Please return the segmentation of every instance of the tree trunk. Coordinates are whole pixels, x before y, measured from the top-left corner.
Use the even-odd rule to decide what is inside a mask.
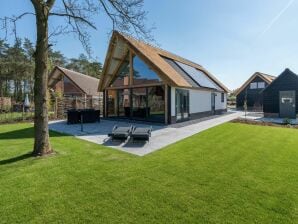
[[[34,146],[33,155],[43,155],[48,154],[52,152],[52,150],[49,139],[48,121],[47,94],[47,87],[48,77],[47,73],[48,55],[48,19],[49,9],[45,2],[40,0],[32,0],[35,10],[36,15],[37,35],[36,47],[35,56],[35,68],[34,77],[35,81],[34,86],[34,103],[35,107],[34,126]]]

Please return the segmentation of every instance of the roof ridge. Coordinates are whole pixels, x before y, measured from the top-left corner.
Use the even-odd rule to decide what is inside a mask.
[[[275,78],[277,77],[266,73],[261,72],[257,72],[255,73],[259,73],[259,74],[271,77]]]
[[[136,38],[131,35],[130,35],[122,32],[116,31],[119,33],[122,35],[123,35],[136,41],[142,44],[144,44],[156,49],[159,51],[161,51],[167,53],[183,60],[196,65],[200,67],[204,67],[203,66],[193,61],[181,56],[177,54],[164,49],[158,46],[154,45],[151,43],[147,42],[147,41]],[[167,56],[163,55],[161,55],[165,57]]]
[[[77,71],[66,68],[60,66],[56,66],[60,69],[65,70],[76,73],[77,75],[81,75],[87,78],[89,78],[99,80],[98,78],[88,75],[82,73]]]

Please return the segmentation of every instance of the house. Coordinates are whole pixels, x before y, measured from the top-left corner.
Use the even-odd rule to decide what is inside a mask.
[[[54,92],[59,93],[63,96],[75,97],[86,97],[99,96],[98,88],[99,80],[99,79],[89,76],[85,75],[81,73],[70,70],[62,67],[56,66],[50,74],[48,80],[48,87],[54,91]]]
[[[103,69],[102,77],[99,83],[99,91],[104,92],[104,116],[111,118],[121,118],[154,122],[167,123],[174,123],[203,117],[221,113],[226,111],[227,107],[227,96],[228,89],[202,66],[179,56],[135,39],[127,35],[118,32],[114,32],[111,38]]]
[[[295,118],[296,118],[298,111],[297,105],[298,101],[298,76],[289,69],[285,69],[285,71],[280,74],[274,81],[263,90],[263,102],[264,100],[263,108],[264,116],[267,117]]]
[[[256,72],[239,88],[235,91],[236,101],[236,108],[240,110],[243,110],[245,101],[246,99],[247,106],[247,110],[256,111],[262,111],[263,103],[263,99],[262,90],[268,86],[275,78],[275,76],[273,76],[266,74],[258,72]]]

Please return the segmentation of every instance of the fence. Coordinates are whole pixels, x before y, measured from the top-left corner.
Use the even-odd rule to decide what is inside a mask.
[[[56,98],[55,101],[54,111],[57,118],[64,118],[68,110],[73,109],[92,109],[101,110],[102,112],[103,105],[103,101],[102,96],[92,96],[88,97],[86,96],[84,97],[70,97]]]
[[[102,111],[103,105],[103,101],[102,96],[94,96],[86,97],[67,97],[51,99],[48,106],[48,115],[50,120],[57,119],[64,119],[66,116],[67,110],[72,109],[94,109]],[[0,123],[8,123],[26,121],[33,121],[34,117],[34,108],[32,107],[26,112],[24,108],[22,103],[17,105],[12,105],[4,110],[0,109]]]
[[[11,98],[9,97],[0,97],[0,110],[1,112],[8,111],[9,111],[12,105],[11,100]]]

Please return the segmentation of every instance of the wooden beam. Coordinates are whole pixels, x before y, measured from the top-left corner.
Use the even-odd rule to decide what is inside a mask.
[[[114,57],[112,57],[112,60],[121,61],[122,61],[122,58]],[[126,60],[125,59],[125,61],[126,61]],[[127,61],[128,63],[128,60]]]
[[[165,124],[168,124],[168,99],[169,101],[168,92],[168,85],[165,85],[164,92],[165,90]]]
[[[120,70],[122,64],[126,61],[126,59],[128,52],[125,52],[124,57],[123,55],[122,59],[117,66],[114,71],[110,76],[111,76],[110,80],[108,80],[108,82],[106,84],[105,88],[107,88],[111,83],[112,82],[119,71],[119,68]]]
[[[135,85],[123,86],[113,87],[109,87],[105,88],[108,90],[119,89],[123,89],[136,88],[147,87],[162,86],[166,84],[164,83],[153,83],[151,84],[141,84]]]
[[[103,88],[103,86],[105,82],[105,77],[106,79],[105,73],[108,71],[110,63],[110,60],[115,49],[116,43],[116,37],[113,33],[113,36],[111,38],[107,53],[106,57],[102,71],[102,76],[99,83],[99,87],[98,89],[100,92]]]
[[[133,74],[134,76],[133,71],[134,73],[133,66],[133,53],[130,48],[129,53],[129,76],[130,74],[129,79],[129,86],[133,85]]]
[[[131,51],[136,55],[150,68],[166,83],[170,84],[171,86],[176,85],[169,78],[160,68],[149,60],[146,55],[142,52],[125,38],[123,36],[119,35],[118,37],[122,39],[128,46]]]

